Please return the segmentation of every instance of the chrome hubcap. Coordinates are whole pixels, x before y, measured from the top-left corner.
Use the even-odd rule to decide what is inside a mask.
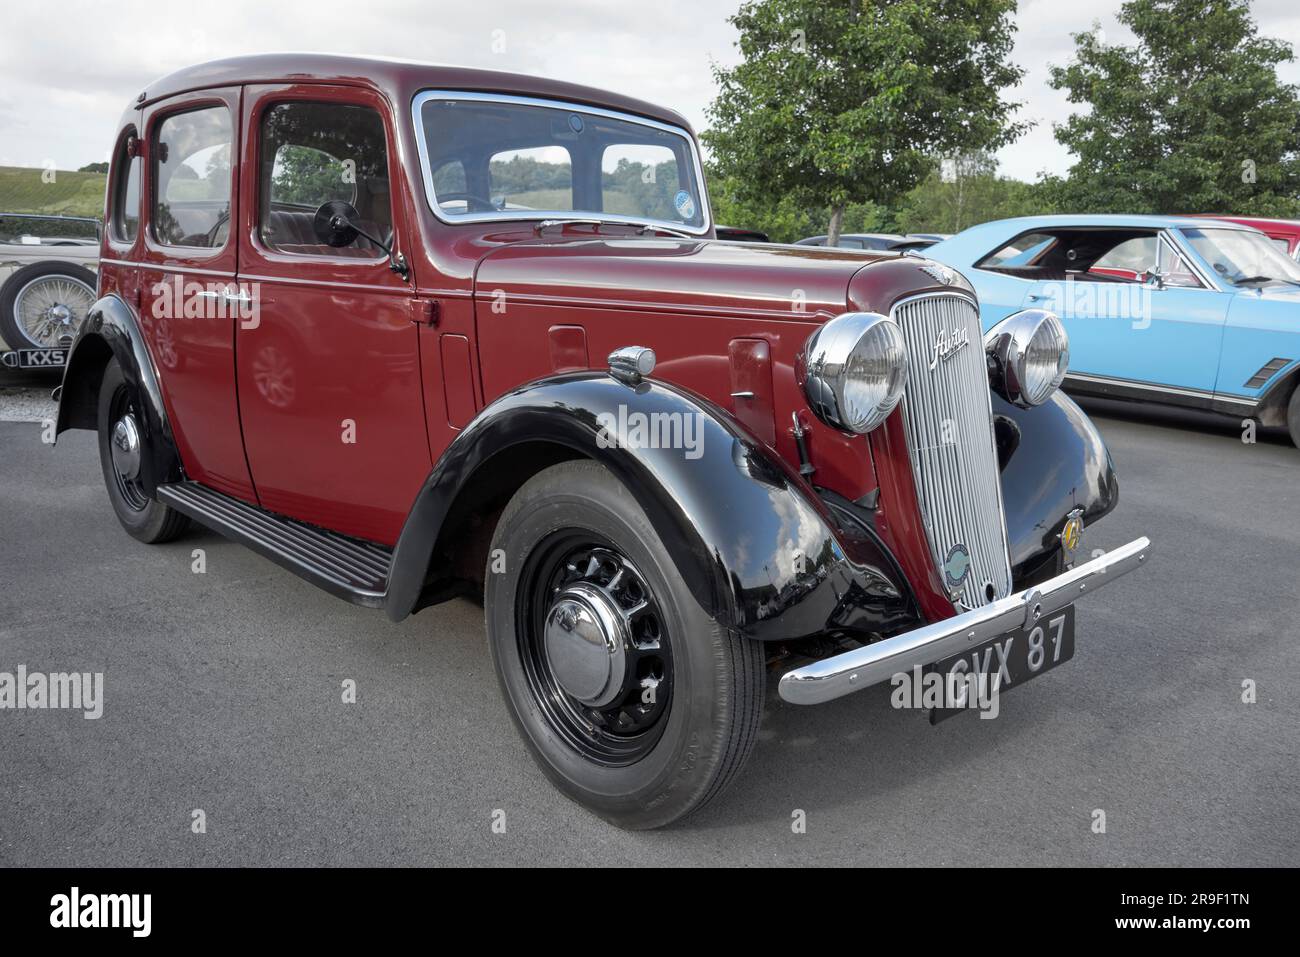
[[[110,443],[113,464],[118,474],[127,480],[133,480],[138,477],[140,469],[140,440],[138,428],[133,415],[129,413],[122,416],[113,427]]]
[[[609,704],[622,694],[627,665],[627,650],[630,640],[624,616],[605,592],[588,582],[575,582],[559,594],[547,614],[544,629],[545,648],[548,662],[555,679],[564,691],[583,704],[598,708]]]

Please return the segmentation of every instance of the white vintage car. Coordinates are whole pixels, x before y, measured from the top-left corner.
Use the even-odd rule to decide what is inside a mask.
[[[100,225],[96,219],[48,215],[0,213],[0,354],[13,350],[3,360],[8,367],[62,366],[63,358],[96,296]]]

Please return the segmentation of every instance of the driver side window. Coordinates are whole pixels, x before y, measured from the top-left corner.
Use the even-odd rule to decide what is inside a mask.
[[[392,222],[385,134],[382,117],[373,108],[348,104],[290,101],[266,109],[261,124],[259,225],[261,239],[267,248],[288,254],[373,259],[383,256],[384,252],[360,234],[347,246],[335,247],[322,244],[315,234],[314,221],[317,209],[326,202],[341,201],[356,207],[360,229],[391,244]]]

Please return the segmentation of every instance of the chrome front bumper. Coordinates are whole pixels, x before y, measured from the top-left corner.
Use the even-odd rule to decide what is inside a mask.
[[[1151,552],[1151,542],[1144,536],[1034,587],[964,613],[793,670],[783,675],[778,686],[781,698],[795,704],[819,704],[888,680],[894,675],[947,658],[1019,628],[1030,627],[1040,618],[1048,616],[1143,564]]]

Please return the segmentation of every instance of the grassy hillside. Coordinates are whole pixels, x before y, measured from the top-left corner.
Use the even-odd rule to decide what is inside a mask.
[[[27,212],[102,217],[103,213],[106,178],[104,174],[63,171],[54,171],[54,182],[43,182],[43,169],[0,166],[0,212]]]

